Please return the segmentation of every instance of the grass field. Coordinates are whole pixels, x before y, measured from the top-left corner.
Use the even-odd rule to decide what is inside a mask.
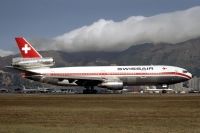
[[[7,94],[5,95],[0,95],[0,133],[46,133],[44,132],[53,133],[92,133],[162,133],[200,133],[200,96],[196,96],[158,95],[106,95],[21,95]]]

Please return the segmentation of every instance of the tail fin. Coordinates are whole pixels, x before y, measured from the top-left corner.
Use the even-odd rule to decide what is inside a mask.
[[[42,57],[32,46],[27,40],[26,42],[26,39],[22,37],[16,37],[15,39],[17,43],[19,49],[22,57],[25,58],[42,58]]]

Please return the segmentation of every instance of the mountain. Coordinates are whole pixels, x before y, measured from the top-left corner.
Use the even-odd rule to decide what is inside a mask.
[[[149,64],[157,65],[161,64],[166,65],[172,65],[182,67],[187,69],[193,73],[194,74],[200,76],[200,48],[199,46],[200,42],[200,38],[196,38],[196,39],[189,40],[181,43],[175,44],[168,44],[164,43],[156,44],[145,44],[145,47],[141,45],[135,46],[133,46],[125,51],[124,50],[122,55],[121,53],[121,57],[118,58],[118,60],[117,64],[124,61],[124,64],[142,65]],[[138,52],[136,51],[137,52],[133,51],[138,48]],[[139,48],[137,47],[143,47],[142,50]]]
[[[151,43],[147,43],[139,45],[135,45],[131,47],[126,50],[119,52],[80,52],[68,53],[61,51],[45,51],[39,52],[45,57],[52,57],[55,59],[57,68],[58,67],[63,66],[84,66],[89,65],[87,66],[100,65],[155,65],[170,65],[182,67],[187,69],[195,75],[200,76],[200,36],[199,38],[193,39],[183,42],[175,44],[162,43],[156,44]],[[13,57],[16,57],[20,55],[13,55],[15,56],[0,57],[0,69],[5,70],[4,66],[10,65],[11,62]]]
[[[42,55],[47,56],[54,57],[56,62],[56,66],[81,66],[90,65],[88,66],[95,65],[150,65],[148,64],[157,65],[172,65],[182,67],[187,69],[197,76],[200,76],[200,38],[195,38],[197,39],[194,39],[179,43],[175,44],[159,43],[160,44],[147,43],[133,46],[121,52],[83,52],[67,53],[59,51],[54,51],[42,52]]]

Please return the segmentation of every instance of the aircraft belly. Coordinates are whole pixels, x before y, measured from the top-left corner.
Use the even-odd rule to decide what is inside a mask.
[[[128,76],[130,77],[121,77],[120,80],[122,80],[125,86],[128,85],[145,85],[143,84],[148,85],[156,85],[169,84],[173,84],[181,82],[185,79],[181,77],[166,76],[162,77],[154,76],[145,76],[147,77],[143,76],[140,77],[136,76],[138,77],[134,76],[136,77]]]

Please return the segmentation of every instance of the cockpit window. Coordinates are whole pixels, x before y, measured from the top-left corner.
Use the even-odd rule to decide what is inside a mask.
[[[188,73],[188,71],[184,70],[183,69],[183,73]]]

